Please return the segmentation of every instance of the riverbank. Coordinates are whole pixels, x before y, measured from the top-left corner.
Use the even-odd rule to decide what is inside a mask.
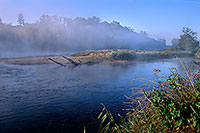
[[[40,56],[25,57],[15,58],[9,58],[1,59],[0,62],[4,64],[19,65],[27,65],[46,64],[51,64],[56,62],[51,61],[53,60],[57,62],[58,62],[62,64],[71,64],[71,62],[65,58],[63,58],[63,56],[71,59],[75,62],[79,64],[88,64],[107,63],[121,63],[130,62],[134,60],[150,60],[157,59],[170,58],[174,58],[175,56],[182,57],[194,57],[195,53],[190,52],[192,51],[172,51],[166,50],[160,51],[156,51],[136,50],[119,49],[115,50],[111,49],[108,50],[89,50],[69,55],[60,55]],[[53,59],[52,60],[48,60],[51,59]]]
[[[130,101],[123,95],[132,96],[132,87],[135,93],[141,89],[139,88],[134,88],[146,84],[146,80],[139,80],[143,78],[153,79],[154,74],[153,69],[157,68],[161,68],[162,72],[169,76],[169,68],[176,67],[181,70],[183,70],[177,66],[181,65],[177,59],[156,59],[158,60],[133,61],[129,63],[123,63],[118,65],[106,64],[83,65],[74,69],[60,67],[55,64],[49,65],[25,65],[21,66],[15,65],[5,65],[0,63],[1,82],[0,86],[1,90],[0,111],[0,125],[0,132],[60,132],[64,131],[82,133],[85,126],[87,132],[97,132],[99,125],[97,118],[99,113],[101,112],[102,107],[100,103],[102,103],[112,112],[115,117],[118,114],[125,116],[125,111],[121,110],[127,108],[127,105],[123,103]],[[194,61],[197,61],[193,58],[182,58],[184,64],[189,65]],[[131,82],[132,79],[139,79],[135,82]]]

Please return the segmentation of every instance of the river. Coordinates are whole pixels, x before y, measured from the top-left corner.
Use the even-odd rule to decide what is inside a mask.
[[[162,60],[136,61],[129,64],[118,65],[116,64],[107,64],[83,65],[73,69],[70,67],[61,67],[54,64],[44,65],[10,65],[0,64],[0,132],[83,132],[84,127],[86,127],[87,132],[97,132],[98,126],[97,117],[102,108],[101,102],[114,114],[123,113],[122,109],[127,107],[123,102],[128,101],[124,95],[131,96],[132,92],[132,88],[136,87],[146,82],[143,80],[135,80],[131,82],[132,79],[143,78],[151,79],[154,74],[153,69],[160,69],[164,74],[169,74],[169,68],[176,67],[179,69],[181,68],[180,62],[176,59],[160,59]],[[192,58],[182,58],[186,64],[191,64],[194,59]]]

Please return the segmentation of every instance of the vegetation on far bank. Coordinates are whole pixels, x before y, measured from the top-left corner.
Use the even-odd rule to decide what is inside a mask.
[[[131,61],[137,59],[155,59],[166,58],[175,57],[175,55],[181,57],[190,56],[194,56],[194,53],[190,51],[173,51],[169,50],[159,51],[154,51],[138,50],[120,49],[107,49],[105,50],[89,50],[85,51],[70,55],[73,59],[77,60],[77,59],[83,62],[89,62],[87,61],[93,62],[110,61]]]
[[[83,52],[75,53],[77,54],[72,54],[71,57],[78,58],[79,60],[96,62],[106,60],[112,61],[115,60],[124,60],[128,61],[133,60],[139,58],[139,59],[142,58],[146,59],[151,58],[165,58],[174,57],[175,55],[179,57],[188,56],[193,56],[200,57],[200,54],[199,41],[197,41],[197,33],[188,28],[183,28],[183,34],[181,35],[177,45],[173,47],[168,48],[163,50],[139,50],[121,49],[117,49],[97,50],[88,50]]]
[[[181,36],[180,34],[180,39],[176,40],[179,41],[176,43],[178,44],[173,47],[165,49],[164,51],[169,52],[179,53],[180,52],[189,52],[193,54],[194,56],[199,57],[199,52],[200,50],[199,45],[199,41],[197,39],[197,33],[192,31],[191,29],[183,27],[183,31],[182,29],[183,34]]]
[[[91,50],[78,53],[70,55],[73,57],[77,58],[82,61],[94,61],[96,62],[106,60],[112,61],[113,60],[131,60],[135,59],[136,55],[136,52],[133,50],[128,50],[122,49],[114,50],[110,49],[112,50],[96,50],[98,51]]]
[[[98,118],[101,119],[100,131],[103,132],[165,132],[200,132],[200,71],[198,70],[195,71],[190,69],[189,70],[183,65],[185,72],[179,71],[174,68],[170,69],[171,70],[171,74],[167,76],[162,74],[159,69],[154,69],[156,80],[154,81],[149,81],[152,89],[148,91],[149,90],[143,90],[143,96],[137,96],[130,98],[131,102],[129,104],[129,112],[123,119],[122,117],[120,122],[116,122],[114,118],[111,113],[107,110],[105,106],[104,107]]]

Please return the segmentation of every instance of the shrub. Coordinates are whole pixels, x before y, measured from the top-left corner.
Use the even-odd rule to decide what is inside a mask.
[[[120,52],[112,54],[112,58],[110,59],[115,60],[131,60],[135,59],[135,54],[134,54],[127,52]]]
[[[136,54],[135,51],[131,50],[120,49],[116,50],[95,50],[97,51],[90,50],[82,52],[81,52],[74,54],[70,55],[73,57],[80,57],[84,58],[93,59],[93,60],[95,59],[99,60],[97,59],[112,60],[131,60],[135,59],[136,55],[135,57]]]
[[[155,111],[157,114],[157,119],[163,122],[163,125],[170,130],[174,131],[178,130],[185,131],[189,130],[190,131],[200,131],[199,129],[200,125],[200,115],[199,117],[200,111],[200,89],[199,91],[200,85],[200,72],[192,73],[186,73],[186,75],[181,75],[176,69],[172,69],[171,73],[168,77],[165,82],[158,81],[158,87],[153,89],[150,93],[144,92],[145,95],[148,100],[155,109]]]
[[[186,68],[184,67],[186,72],[182,72],[175,69],[175,68],[171,69],[171,74],[167,76],[157,76],[160,70],[156,69],[154,71],[156,76],[159,77],[157,80],[152,82],[153,89],[148,92],[144,90],[144,96],[132,99],[132,103],[138,103],[138,107],[132,107],[126,117],[122,119],[120,123],[116,124],[116,122],[113,127],[109,126],[112,124],[106,125],[108,127],[103,129],[110,129],[108,130],[102,130],[102,132],[108,131],[117,132],[177,132],[200,132],[200,71],[186,71]],[[110,112],[104,109],[104,113],[110,116]],[[115,122],[113,120],[109,122]]]

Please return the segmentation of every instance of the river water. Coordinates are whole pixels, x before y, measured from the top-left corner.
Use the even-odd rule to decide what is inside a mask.
[[[21,66],[0,64],[0,132],[83,132],[84,127],[86,127],[87,132],[97,132],[98,126],[97,117],[102,108],[101,102],[106,105],[106,106],[113,114],[122,113],[122,109],[127,107],[123,102],[128,101],[125,97],[125,95],[130,96],[132,92],[132,88],[139,86],[145,82],[144,80],[138,80],[131,82],[132,79],[139,78],[144,78],[151,79],[154,74],[153,69],[157,68],[162,70],[162,73],[169,74],[169,68],[176,67],[180,69],[181,67],[180,62],[176,59],[160,59],[162,60],[139,61],[135,61],[129,64],[118,65],[114,64],[109,64],[83,65],[73,69],[70,67],[67,68],[58,66],[54,64],[48,65],[27,65]],[[192,58],[182,58],[186,64],[191,64],[194,59]]]

